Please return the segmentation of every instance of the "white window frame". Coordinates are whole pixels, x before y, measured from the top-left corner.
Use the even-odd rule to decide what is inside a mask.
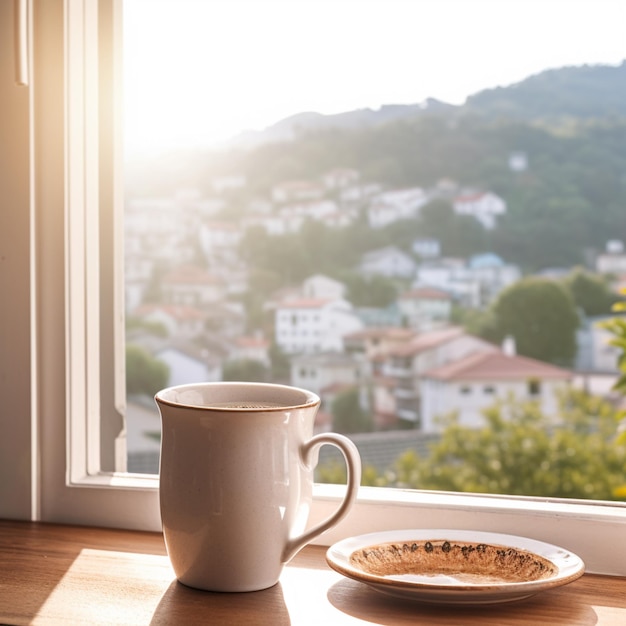
[[[4,446],[0,466],[0,516],[155,531],[160,530],[157,477],[99,472],[100,409],[104,400],[123,411],[115,384],[102,385],[102,373],[122,373],[120,358],[101,347],[124,327],[114,287],[95,270],[100,261],[98,226],[90,212],[108,196],[111,205],[119,198],[119,182],[113,173],[96,189],[103,170],[101,142],[92,131],[98,102],[87,90],[91,74],[83,63],[95,63],[91,35],[99,9],[101,20],[120,10],[120,0],[95,0],[33,0],[34,81],[29,90],[31,129],[30,185],[22,197],[31,204],[30,223],[18,225],[30,233],[31,253],[16,256],[19,267],[10,277],[7,293],[28,275],[31,280],[31,298],[17,301],[23,315],[17,327],[31,331],[16,338],[11,350],[0,351],[0,366],[4,372],[14,366],[12,360],[21,353],[30,370],[30,390],[15,389],[8,409],[0,413],[0,428],[14,434],[14,446]],[[396,489],[362,488],[356,505],[345,520],[318,540],[326,544],[351,535],[393,528],[465,528],[517,534],[561,545],[581,555],[589,571],[626,576],[626,504],[614,503],[413,491]],[[316,485],[310,523],[317,523],[335,507],[343,491],[340,485]],[[104,156],[114,164],[119,155],[113,145]],[[0,380],[2,397],[8,393],[7,383]],[[24,209],[18,202],[7,211]],[[121,276],[119,265],[111,268]]]

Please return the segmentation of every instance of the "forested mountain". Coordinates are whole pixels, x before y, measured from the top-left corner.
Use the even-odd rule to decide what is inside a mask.
[[[546,71],[510,87],[488,90],[471,97],[463,107],[451,107],[434,102],[428,107],[401,107],[387,111],[389,119],[366,124],[368,115],[358,111],[359,123],[346,123],[351,114],[343,114],[340,125],[320,124],[318,116],[300,116],[297,136],[293,140],[268,142],[253,149],[176,156],[175,165],[168,158],[150,164],[150,179],[158,179],[162,189],[191,185],[209,188],[212,177],[235,173],[247,176],[249,197],[268,196],[272,184],[292,179],[315,179],[334,167],[348,167],[360,170],[363,182],[377,182],[388,188],[408,186],[432,187],[442,178],[455,180],[459,185],[492,190],[506,200],[509,212],[489,235],[487,247],[530,271],[553,265],[568,266],[584,263],[588,251],[601,249],[609,238],[626,239],[626,62],[619,67],[591,66]],[[521,172],[509,169],[509,156],[516,151],[526,154],[528,168]],[[307,128],[305,119],[315,119],[319,122]]]
[[[488,116],[501,116],[529,120],[558,120],[566,117],[608,119],[626,116],[626,61],[619,66],[594,66],[570,67],[544,71],[510,87],[485,90],[469,97],[464,108],[468,111]]]

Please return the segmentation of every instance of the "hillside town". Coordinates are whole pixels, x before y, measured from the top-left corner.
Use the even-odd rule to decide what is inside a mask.
[[[249,289],[250,268],[241,256],[241,245],[249,229],[260,228],[270,236],[297,234],[309,220],[333,229],[348,229],[359,219],[365,219],[370,229],[379,229],[403,220],[418,219],[421,209],[436,198],[449,201],[456,214],[473,217],[486,232],[497,227],[498,220],[507,213],[507,201],[488,189],[463,188],[450,180],[441,180],[431,188],[391,189],[361,181],[358,170],[334,169],[317,180],[287,181],[274,186],[269,197],[249,199],[237,220],[224,218],[228,196],[246,191],[245,176],[231,176],[212,180],[212,194],[182,189],[175,197],[133,198],[126,203],[125,224],[126,318],[135,322],[127,328],[127,345],[138,346],[168,367],[168,385],[223,379],[225,368],[234,363],[255,362],[269,371],[278,353],[289,364],[279,382],[312,389],[323,398],[315,429],[334,430],[332,407],[334,399],[347,390],[357,390],[360,406],[372,417],[368,435],[354,435],[355,439],[396,437],[397,443],[387,455],[397,454],[410,439],[436,437],[442,427],[439,417],[455,411],[461,425],[478,426],[484,409],[506,395],[537,401],[547,416],[556,410],[558,393],[573,383],[606,395],[617,372],[616,354],[597,319],[584,319],[578,334],[578,355],[571,370],[517,354],[515,337],[506,337],[501,346],[469,334],[453,321],[453,308],[484,310],[504,289],[522,278],[523,270],[487,250],[466,258],[446,257],[438,240],[431,238],[415,239],[409,252],[391,244],[366,252],[353,270],[364,277],[383,276],[405,286],[390,305],[383,308],[355,306],[348,298],[346,284],[321,272],[275,292],[264,294],[263,312],[270,326],[252,328],[242,298]],[[150,397],[128,398],[129,471],[157,471],[159,417]],[[626,282],[626,252],[620,241],[609,241],[604,252],[596,256],[590,271],[613,277],[616,290]],[[515,153],[508,160],[511,171],[523,171],[528,165],[523,154]],[[371,461],[382,466],[393,458]]]

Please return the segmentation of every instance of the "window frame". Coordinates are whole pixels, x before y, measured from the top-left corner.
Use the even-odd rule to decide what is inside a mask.
[[[84,45],[94,18],[118,20],[122,0],[33,0],[34,64],[35,83],[30,92],[31,130],[31,221],[29,228],[32,254],[18,257],[19,269],[11,279],[15,281],[31,276],[31,301],[20,300],[31,341],[21,340],[26,363],[32,361],[29,393],[19,392],[19,421],[7,411],[0,415],[0,423],[6,430],[11,425],[21,436],[6,458],[0,459],[1,476],[13,476],[7,469],[29,459],[31,472],[20,472],[16,488],[0,501],[0,515],[45,521],[159,531],[158,477],[99,472],[98,465],[101,432],[98,424],[103,394],[107,403],[123,411],[116,385],[102,384],[101,373],[121,374],[119,356],[101,348],[123,324],[113,286],[90,266],[107,258],[96,242],[102,245],[98,223],[84,209],[119,196],[118,180],[112,174],[100,181],[93,175],[120,158],[115,145],[103,148],[90,132],[80,134],[81,124],[92,119],[88,108],[91,101],[74,82],[87,75],[70,46]],[[326,545],[348,536],[385,529],[414,528],[471,528],[526,536],[560,545],[577,553],[585,560],[588,571],[626,576],[626,504],[372,488],[361,488],[357,503],[344,521],[317,540]],[[310,524],[317,523],[331,512],[343,494],[341,485],[315,485]],[[1,366],[8,369],[14,353],[0,353]],[[102,331],[103,320],[118,329]],[[26,489],[30,506],[23,504]],[[0,488],[7,492],[5,477]],[[121,267],[113,267],[120,277]],[[18,204],[10,210],[23,210]]]

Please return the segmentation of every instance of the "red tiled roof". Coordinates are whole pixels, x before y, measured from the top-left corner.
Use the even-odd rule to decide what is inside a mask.
[[[243,336],[236,338],[235,342],[238,347],[245,348],[250,348],[259,347],[261,348],[268,347],[270,342],[266,338],[260,337]]]
[[[400,298],[405,300],[410,299],[418,299],[441,300],[451,300],[450,294],[442,290],[428,287],[414,289],[401,294]]]
[[[372,327],[351,333],[345,336],[344,339],[377,339],[388,339],[392,340],[397,339],[405,339],[407,340],[415,336],[416,331],[411,329],[398,327]]]
[[[532,378],[560,380],[567,380],[572,378],[573,374],[569,371],[538,360],[517,355],[508,357],[503,351],[496,351],[476,352],[456,361],[426,372],[423,377],[444,381],[463,380],[515,380]]]
[[[216,284],[220,282],[216,277],[203,269],[199,267],[190,265],[185,265],[176,268],[166,274],[162,280],[163,283],[186,284]]]
[[[292,309],[301,308],[320,308],[334,300],[326,298],[301,298],[282,302],[278,306],[278,308],[288,308]]]
[[[486,195],[486,192],[475,192],[473,193],[469,193],[457,196],[454,198],[454,202],[457,203],[469,202],[473,202],[480,199]]]
[[[465,331],[459,327],[450,327],[442,329],[419,334],[405,345],[396,347],[390,351],[392,356],[412,356],[426,350],[434,348],[464,335]]]

